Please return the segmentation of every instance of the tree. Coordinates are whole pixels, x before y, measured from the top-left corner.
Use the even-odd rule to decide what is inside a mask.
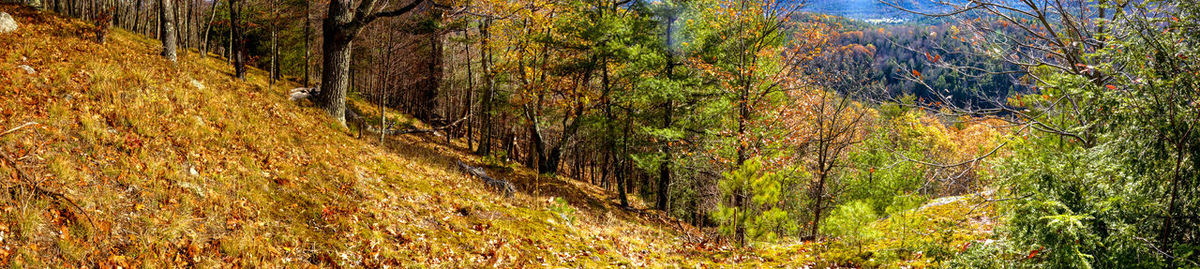
[[[229,0],[230,28],[230,53],[235,71],[235,77],[242,80],[245,80],[247,60],[249,56],[246,44],[247,42],[244,32],[245,30],[242,24],[244,5],[244,0]]]
[[[810,191],[812,222],[809,236],[817,238],[821,222],[822,214],[829,206],[831,198],[829,188],[840,169],[847,167],[846,157],[852,147],[861,141],[860,128],[865,113],[854,102],[849,95],[843,95],[824,90],[808,94],[816,99],[810,107],[814,109],[810,114],[813,126],[811,140],[805,142],[810,148],[803,151],[813,154],[809,162],[809,170],[815,173]]]
[[[176,31],[174,23],[175,20],[173,4],[174,0],[159,0],[159,4],[160,8],[159,13],[159,18],[161,21],[161,28],[163,49],[161,55],[170,61],[175,62],[177,58],[177,54],[176,50],[177,42]]]
[[[349,87],[350,77],[350,66],[354,38],[364,29],[362,28],[380,18],[397,16],[405,14],[415,9],[421,4],[432,0],[415,0],[406,5],[387,11],[377,11],[378,0],[363,0],[356,6],[352,6],[352,0],[333,0],[329,3],[326,17],[323,22],[323,56],[321,84],[322,89],[316,99],[317,103],[324,107],[329,115],[340,124],[345,125],[346,95]]]
[[[201,41],[200,50],[201,58],[207,57],[208,55],[210,45],[209,40],[209,35],[211,31],[213,23],[216,17],[217,13],[217,6],[220,1],[218,0],[213,0],[209,12],[211,13],[208,22],[205,26],[203,32],[203,37]]]
[[[693,67],[706,74],[708,87],[714,87],[720,102],[719,107],[726,110],[722,118],[731,130],[723,130],[726,138],[722,151],[734,156],[722,156],[723,160],[735,167],[742,167],[745,161],[761,153],[761,132],[755,129],[765,127],[758,124],[766,111],[770,111],[781,99],[781,83],[792,69],[785,67],[792,63],[781,57],[786,34],[784,30],[788,14],[801,3],[797,4],[780,1],[722,0],[703,2],[702,10],[711,10],[688,24],[688,28],[694,29],[693,37],[697,51],[690,62]],[[729,207],[738,208],[749,206],[748,193],[732,193],[725,202]],[[738,228],[732,235],[743,245],[746,238],[744,229]],[[746,188],[734,188],[729,190],[741,192]]]
[[[715,216],[722,224],[719,230],[727,236],[733,236],[741,231],[745,231],[747,241],[771,241],[795,231],[799,227],[789,216],[788,212],[781,205],[783,200],[799,198],[789,196],[785,190],[787,186],[793,184],[788,180],[796,178],[787,176],[780,172],[773,172],[765,168],[763,162],[760,157],[755,157],[748,160],[736,170],[724,173],[724,177],[720,182],[720,187],[725,195],[734,195],[743,194],[749,197],[745,204],[734,206],[720,205]]]

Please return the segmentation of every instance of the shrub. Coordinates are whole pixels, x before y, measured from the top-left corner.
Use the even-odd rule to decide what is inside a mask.
[[[822,232],[828,235],[836,237],[845,245],[853,247],[857,249],[859,254],[862,254],[862,247],[864,243],[877,237],[880,233],[869,225],[878,218],[868,201],[857,200],[839,206],[834,210],[821,228]]]

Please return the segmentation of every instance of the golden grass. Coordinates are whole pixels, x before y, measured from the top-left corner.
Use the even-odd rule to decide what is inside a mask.
[[[383,147],[354,139],[354,132],[331,123],[319,109],[288,103],[284,92],[295,84],[268,86],[263,71],[252,70],[246,83],[230,79],[230,69],[221,58],[200,59],[193,51],[182,52],[177,65],[160,59],[156,42],[123,30],[114,30],[106,46],[91,41],[86,23],[2,4],[23,26],[18,32],[0,36],[0,94],[0,128],[31,121],[41,124],[0,140],[0,150],[21,157],[20,168],[37,176],[41,188],[61,193],[84,208],[79,213],[62,201],[18,191],[1,196],[0,231],[8,231],[0,243],[0,262],[17,268],[80,265],[162,266],[234,264],[265,267],[410,265],[453,266],[499,265],[504,266],[647,264],[665,261],[673,232],[661,224],[610,206],[603,191],[553,178],[563,190],[543,193],[575,193],[572,203],[604,204],[604,209],[577,213],[585,216],[569,226],[548,210],[548,198],[520,194],[514,199],[504,199],[453,169],[455,158],[478,163],[477,158],[419,136],[397,137]],[[523,188],[533,172],[517,170],[508,175]],[[388,116],[412,126],[424,126],[393,111]],[[26,75],[15,66],[30,65],[39,72]],[[16,179],[5,176],[10,190],[18,190]],[[0,171],[7,176],[14,170],[5,164]],[[204,90],[192,86],[192,79],[204,84]]]

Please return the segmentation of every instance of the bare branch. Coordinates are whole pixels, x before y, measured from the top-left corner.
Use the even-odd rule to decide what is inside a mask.
[[[35,122],[30,121],[32,122],[27,122],[21,125],[14,128],[8,130],[2,133],[0,133],[0,137],[6,136],[15,132],[21,129],[30,126],[39,124]]]

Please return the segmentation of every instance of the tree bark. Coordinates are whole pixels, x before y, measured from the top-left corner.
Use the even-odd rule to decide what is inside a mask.
[[[205,27],[204,36],[200,47],[201,51],[201,58],[205,58],[208,54],[209,44],[209,35],[211,31],[212,25],[217,13],[216,10],[219,0],[213,0],[212,5],[210,9],[210,19]]]
[[[474,90],[473,77],[474,73],[472,67],[472,61],[470,49],[471,43],[467,41],[464,48],[466,57],[467,81],[467,86],[465,106],[463,113],[464,116],[473,112],[473,102],[472,98],[474,94]],[[472,151],[474,142],[473,138],[474,132],[474,119],[470,119],[466,127],[466,135],[467,149]],[[466,30],[463,34],[464,40],[468,40]]]
[[[159,18],[162,23],[162,28],[163,36],[162,40],[163,48],[161,55],[170,61],[173,62],[177,61],[177,53],[176,48],[177,44],[176,39],[176,32],[174,24],[174,14],[172,5],[174,0],[159,0],[160,10],[160,14]]]
[[[478,149],[477,154],[486,156],[491,154],[491,138],[493,131],[491,120],[492,106],[494,94],[495,81],[491,66],[491,55],[489,45],[490,34],[489,33],[490,19],[484,19],[479,28],[481,35],[481,60],[482,70],[486,84],[484,93],[481,97],[482,105],[480,111],[480,123],[483,130]]]
[[[310,43],[311,37],[311,21],[310,17],[311,11],[311,1],[305,1],[305,14],[304,21],[305,19],[304,30],[304,62],[305,60],[303,69],[304,73],[304,80],[303,82],[305,87],[309,87],[310,83],[311,49]]]
[[[247,55],[246,46],[246,41],[244,37],[244,29],[240,24],[241,16],[242,16],[241,12],[243,8],[242,3],[236,0],[231,0],[230,3],[231,29],[232,40],[231,41],[231,51],[233,64],[235,71],[235,78],[245,81]]]
[[[661,148],[664,158],[660,164],[659,169],[659,180],[658,184],[659,196],[657,201],[657,206],[660,210],[669,211],[670,199],[669,187],[671,179],[670,163],[672,162],[672,157],[670,145],[670,141],[663,141]],[[673,119],[673,101],[669,99],[664,103],[663,126],[664,129],[671,129]],[[668,79],[672,78],[674,69],[674,55],[669,53],[665,75]],[[667,43],[671,44],[671,24],[669,24],[667,31]],[[669,21],[673,22],[673,19]]]
[[[671,174],[670,165],[672,157],[669,141],[662,142],[661,150],[665,157],[659,165],[658,196],[656,203],[657,208],[664,211],[668,211],[670,195],[669,190],[669,186],[671,179]],[[666,129],[671,127],[672,122],[673,104],[670,100],[665,103],[663,122],[663,128]]]
[[[352,22],[353,16],[350,9],[348,0],[335,0],[330,2],[327,16],[323,23],[323,62],[321,90],[317,100],[326,110],[327,114],[334,118],[339,123],[345,126],[345,95],[349,86],[350,78],[349,70],[351,59],[353,37],[344,26]]]
[[[622,155],[614,158],[621,158],[620,165],[620,171],[616,172],[620,202],[623,207],[629,207],[629,204],[627,196],[628,178],[629,170],[628,168],[630,164],[628,159],[629,153],[629,139],[632,127],[632,119],[630,111],[626,110],[626,124],[624,132]]]
[[[279,60],[278,37],[277,35],[278,31],[279,13],[277,0],[272,0],[272,6],[273,20],[270,25],[271,45],[271,81],[274,82],[281,79]]]

